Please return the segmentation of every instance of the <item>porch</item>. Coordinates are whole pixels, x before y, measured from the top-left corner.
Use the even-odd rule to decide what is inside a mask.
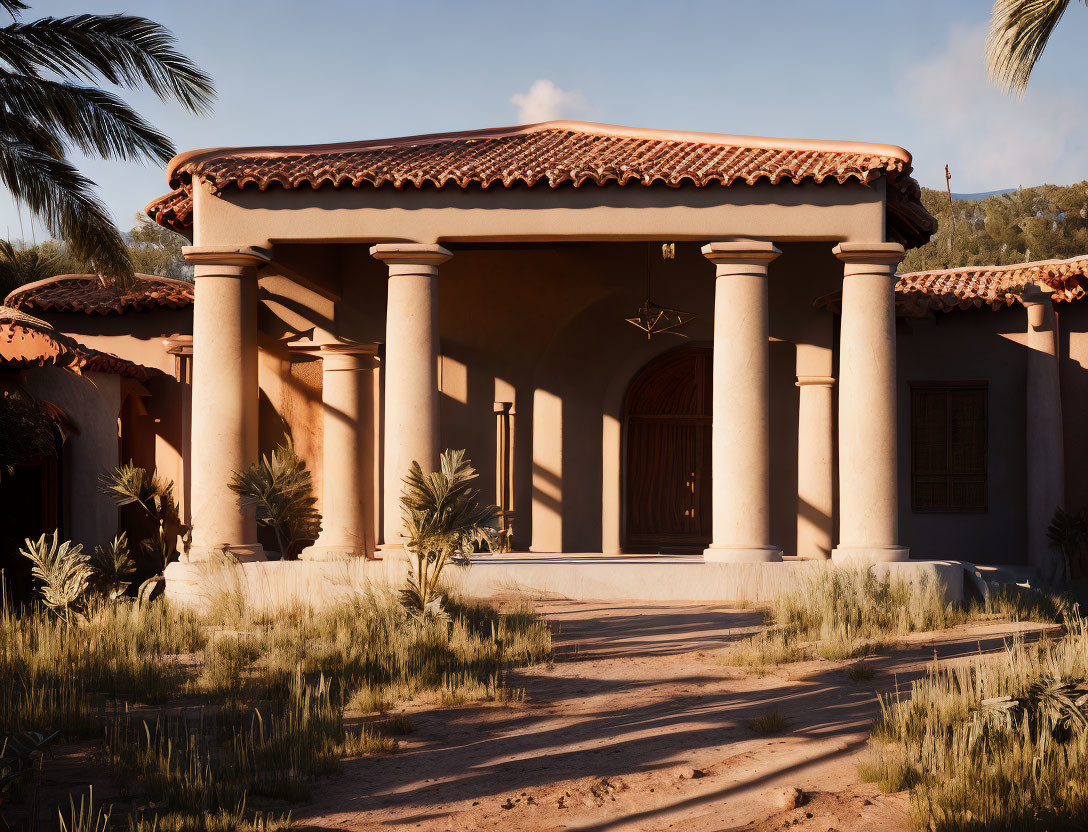
[[[159,221],[193,235],[186,255],[195,266],[190,563],[210,562],[224,551],[241,562],[265,559],[252,513],[227,487],[230,477],[286,433],[317,474],[323,529],[303,560],[403,559],[399,485],[412,460],[432,470],[442,447],[465,447],[481,472],[484,496],[502,506],[516,547],[535,553],[701,550],[701,558],[566,561],[500,560],[468,573],[495,576],[503,569],[601,572],[644,568],[650,582],[709,572],[703,567],[781,563],[783,551],[815,559],[902,561],[909,555],[897,536],[894,266],[930,223],[909,177],[909,154],[892,146],[671,133],[551,122],[529,127],[322,147],[200,151],[177,158],[170,168],[174,192],[148,208]],[[625,321],[648,299],[697,315],[684,334],[706,379],[696,384],[694,410],[670,413],[678,398],[654,373],[682,355],[667,337],[648,339]],[[813,301],[841,288],[841,322]],[[699,579],[719,593],[752,583],[726,576]],[[662,242],[676,245],[676,264],[653,261]],[[649,396],[632,397],[639,381],[648,379]],[[270,572],[304,568],[270,563]],[[639,410],[657,397],[658,412]]]

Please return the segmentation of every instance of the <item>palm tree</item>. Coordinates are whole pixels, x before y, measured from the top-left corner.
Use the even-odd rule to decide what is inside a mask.
[[[93,85],[102,83],[124,88],[146,87],[162,100],[175,100],[192,113],[207,113],[214,98],[214,83],[193,62],[175,50],[173,35],[160,25],[139,16],[86,14],[22,22],[20,14],[29,7],[20,0],[0,0],[0,11],[10,15],[13,22],[0,28],[0,181],[16,199],[44,221],[50,232],[67,244],[76,258],[87,262],[104,277],[125,282],[133,273],[131,257],[121,235],[94,191],[94,183],[79,172],[65,156],[71,149],[109,159],[138,160],[165,163],[175,154],[172,143],[117,96]]]
[[[991,78],[1006,92],[1023,93],[1032,71],[1063,15],[1070,4],[1070,0],[995,0],[991,14],[991,24],[986,46],[987,61]]]
[[[407,587],[400,592],[402,601],[408,611],[417,616],[439,616],[443,614],[442,573],[448,562],[465,562],[479,544],[494,546],[497,541],[498,508],[481,500],[479,491],[470,486],[478,476],[465,456],[465,450],[447,450],[440,456],[440,471],[424,474],[418,462],[412,462],[400,500],[407,534],[406,549],[415,560],[410,565]]]

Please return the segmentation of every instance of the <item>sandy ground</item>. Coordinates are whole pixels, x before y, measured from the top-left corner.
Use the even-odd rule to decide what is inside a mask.
[[[722,665],[713,658],[731,641],[758,628],[760,613],[723,607],[678,604],[640,605],[546,602],[540,608],[556,626],[557,658],[555,665],[518,671],[509,683],[525,690],[525,701],[515,706],[471,706],[409,715],[416,728],[395,756],[345,760],[341,775],[316,786],[314,802],[292,812],[301,829],[521,830],[683,830],[687,832],[782,829],[897,832],[909,828],[906,796],[881,794],[874,786],[860,783],[856,770],[877,705],[875,694],[906,686],[934,660],[957,661],[979,652],[1002,650],[1003,638],[1019,628],[1008,623],[979,625],[920,636],[871,660],[877,673],[871,681],[856,684],[847,678],[848,662],[815,661],[792,665],[762,676]],[[775,736],[756,735],[747,724],[773,707],[786,718],[786,730]],[[801,789],[805,802],[797,808],[784,808],[784,794]]]

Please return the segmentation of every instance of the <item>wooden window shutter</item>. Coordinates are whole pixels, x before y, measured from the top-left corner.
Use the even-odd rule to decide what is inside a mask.
[[[988,389],[984,382],[947,383],[916,383],[911,386],[911,470],[912,509],[917,512],[939,512],[962,513],[985,512],[987,508]]]

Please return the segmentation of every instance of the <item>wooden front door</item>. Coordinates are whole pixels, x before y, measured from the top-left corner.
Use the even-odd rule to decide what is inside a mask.
[[[633,551],[680,547],[702,548],[711,542],[711,348],[691,346],[678,348],[652,361],[633,380],[626,395],[624,411],[626,442],[626,511],[625,546]]]

